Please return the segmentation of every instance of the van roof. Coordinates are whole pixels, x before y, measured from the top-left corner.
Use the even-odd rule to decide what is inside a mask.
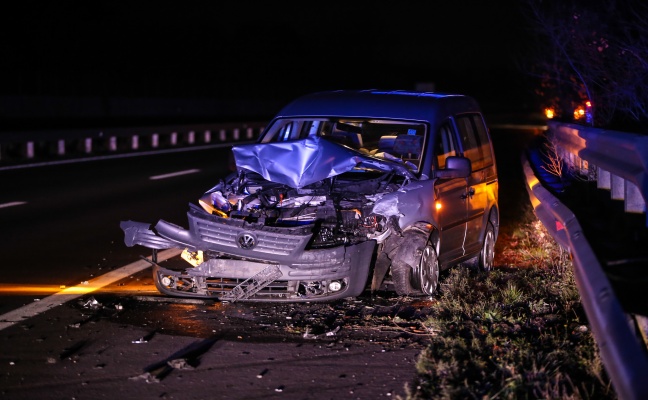
[[[434,125],[450,115],[466,112],[480,112],[479,106],[473,98],[464,95],[427,92],[403,91],[357,90],[338,90],[334,91],[319,92],[303,96],[295,100],[286,106],[277,114],[276,118],[301,116],[318,117],[334,117],[389,119],[400,119],[426,121]]]

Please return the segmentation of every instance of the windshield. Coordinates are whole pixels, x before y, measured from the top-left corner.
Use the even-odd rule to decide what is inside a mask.
[[[309,137],[318,136],[330,141],[349,147],[365,155],[392,160],[400,160],[409,164],[417,171],[421,168],[423,151],[426,140],[426,125],[419,122],[367,119],[304,118],[277,119],[266,131],[259,143],[269,143],[284,142],[303,139]]]

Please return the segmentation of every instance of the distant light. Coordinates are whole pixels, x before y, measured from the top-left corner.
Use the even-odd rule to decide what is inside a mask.
[[[554,110],[551,108],[546,108],[545,110],[545,114],[548,119],[550,119],[554,118],[555,114]]]
[[[574,119],[577,120],[582,119],[585,114],[585,110],[581,107],[580,107],[575,110],[574,111]]]
[[[435,207],[437,211],[441,210],[442,206],[441,202],[437,201],[436,203],[435,201]]]
[[[586,101],[586,107],[589,107],[587,108],[591,107],[591,102],[590,101]]]

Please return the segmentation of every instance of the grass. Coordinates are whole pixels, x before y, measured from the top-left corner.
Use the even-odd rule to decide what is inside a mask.
[[[490,273],[481,273],[462,267],[453,268],[442,280],[441,293],[436,297],[437,304],[426,323],[428,330],[434,332],[432,343],[418,358],[416,386],[408,395],[408,399],[440,398],[445,399],[597,399],[616,398],[599,356],[598,349],[588,325],[574,280],[569,256],[553,241],[539,221],[530,218],[521,228],[510,233],[502,232],[498,241],[500,254],[496,260],[497,267]]]

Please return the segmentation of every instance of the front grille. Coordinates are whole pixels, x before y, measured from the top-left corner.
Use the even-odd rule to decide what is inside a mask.
[[[220,295],[231,292],[238,285],[245,281],[245,279],[218,278],[214,277],[210,277],[205,279],[206,287],[209,292],[216,295]],[[283,294],[288,294],[288,281],[273,281],[254,295],[255,296],[267,296]]]
[[[302,236],[286,235],[258,230],[253,231],[257,241],[256,246],[250,251],[267,254],[282,255],[286,256],[292,254],[296,249],[300,248],[306,237]],[[197,220],[195,226],[200,239],[205,242],[232,248],[238,248],[237,241],[238,234],[249,231],[237,227],[221,224],[206,222]]]

